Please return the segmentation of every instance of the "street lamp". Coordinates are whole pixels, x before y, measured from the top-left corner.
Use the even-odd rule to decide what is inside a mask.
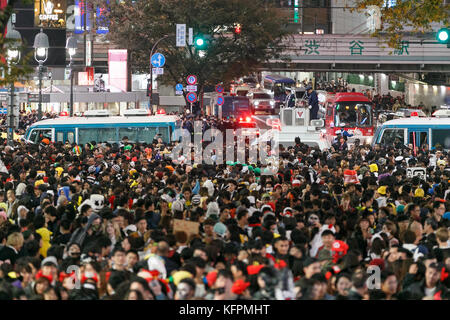
[[[76,53],[77,47],[77,39],[72,36],[67,39],[66,48],[70,57],[70,78],[71,82],[70,93],[70,117],[73,117],[74,110],[73,91],[73,77],[74,79],[73,72],[73,57]]]
[[[34,55],[35,59],[39,64],[39,93],[38,116],[38,120],[41,120],[42,116],[42,85],[43,63],[47,60],[48,56],[48,52],[49,44],[48,36],[44,33],[42,27],[39,33],[35,36],[34,43],[34,51],[35,49]]]
[[[19,47],[21,46],[22,40],[20,33],[12,27],[7,31],[6,37],[9,41],[5,45],[7,52],[8,69],[11,70],[10,65],[16,64],[20,61],[21,53]],[[14,120],[15,116],[14,99],[14,79],[11,79],[10,90],[10,108],[8,112],[9,122],[7,134],[7,141],[8,145],[13,146],[14,130]]]

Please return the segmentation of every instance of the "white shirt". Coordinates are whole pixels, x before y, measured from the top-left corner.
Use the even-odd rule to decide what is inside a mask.
[[[378,201],[378,205],[379,207],[383,207],[387,206],[387,198],[383,196],[376,199],[377,203]]]
[[[436,287],[434,287],[430,289],[429,289],[425,287],[425,296],[429,297],[433,297],[435,293],[436,289]]]

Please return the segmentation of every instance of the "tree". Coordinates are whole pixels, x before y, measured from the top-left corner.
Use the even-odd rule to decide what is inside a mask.
[[[359,11],[367,9],[370,6],[376,6],[381,9],[382,19],[381,28],[375,31],[373,35],[385,38],[389,47],[393,48],[397,48],[405,31],[416,33],[422,33],[436,31],[432,29],[434,24],[440,24],[449,25],[449,20],[450,4],[444,4],[444,0],[397,0],[395,6],[385,6],[385,0],[356,0],[356,7]]]
[[[155,0],[140,1],[125,0],[118,2],[100,0],[98,4],[109,9],[105,14],[110,23],[108,39],[131,52],[133,71],[149,73],[149,57],[153,44],[164,36],[170,36],[160,42],[156,51],[164,54],[166,59],[165,72],[161,79],[163,84],[172,85],[180,82],[184,83],[187,76],[191,74],[197,75],[199,93],[206,85],[227,84],[233,79],[250,74],[269,59],[279,57],[283,47],[282,42],[289,34],[284,27],[280,11],[267,4],[265,0],[254,0],[250,1],[234,0]],[[194,30],[194,38],[201,35],[206,41],[206,48],[202,53],[191,44],[181,48],[175,46],[175,27],[176,23],[183,23]],[[239,33],[234,32],[238,23],[241,27]]]
[[[32,70],[29,66],[26,65],[26,61],[30,58],[30,55],[22,55],[21,63],[17,64],[9,64],[7,60],[7,56],[8,46],[13,45],[18,45],[11,40],[5,38],[7,31],[7,25],[9,20],[11,16],[14,11],[13,9],[15,4],[21,2],[18,0],[9,0],[7,5],[0,10],[0,77],[2,74],[5,76],[0,78],[0,86],[8,85],[28,75]],[[20,44],[19,48],[21,52],[25,52],[25,46],[22,44]],[[22,0],[21,3],[28,4],[32,2],[32,0]]]

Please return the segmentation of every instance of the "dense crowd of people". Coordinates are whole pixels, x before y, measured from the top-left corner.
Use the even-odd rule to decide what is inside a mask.
[[[11,148],[0,138],[0,299],[64,300],[71,299],[96,300],[204,300],[287,300],[434,299],[449,299],[450,249],[449,245],[450,209],[449,204],[450,154],[440,148],[430,151],[426,145],[414,151],[411,146],[346,145],[346,135],[338,137],[329,151],[309,147],[297,138],[293,147],[280,146],[278,174],[267,175],[262,163],[191,164],[170,157],[174,143],[165,143],[159,135],[147,143],[133,143],[123,136],[120,144],[93,142],[81,145],[43,140],[37,144],[18,142]],[[407,167],[426,167],[426,176],[408,176]],[[185,117],[182,125],[187,128],[193,125],[193,117]],[[204,127],[219,127],[211,117]]]

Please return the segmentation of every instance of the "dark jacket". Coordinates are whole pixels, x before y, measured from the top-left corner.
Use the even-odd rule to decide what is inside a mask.
[[[411,295],[411,299],[417,300],[421,300],[425,295],[425,279],[424,279],[419,282],[415,282],[406,288],[403,290],[407,292]],[[436,285],[436,289],[435,293],[439,292],[440,291],[446,291],[446,288],[439,281]]]
[[[353,290],[350,290],[348,296],[347,295],[348,300],[363,300],[363,296],[362,296],[357,292]]]
[[[315,91],[312,91],[309,96],[309,100],[308,102],[312,107],[313,108],[318,108],[319,106],[319,102],[317,94]]]
[[[5,246],[0,249],[0,261],[4,261],[9,260],[11,263],[11,265],[14,265],[18,257],[18,253],[15,252],[15,250],[8,246]]]
[[[294,108],[295,106],[295,96],[294,94],[290,94],[286,96],[285,105],[288,108]]]

